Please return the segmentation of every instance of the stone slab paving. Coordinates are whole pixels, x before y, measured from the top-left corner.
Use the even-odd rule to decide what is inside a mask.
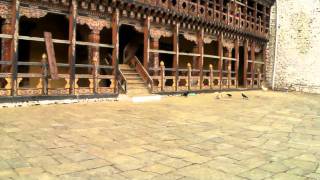
[[[192,97],[166,97],[162,101],[137,104],[130,102],[105,102],[81,104],[40,106],[5,109],[0,109],[0,180],[15,179],[20,180],[83,179],[156,179],[162,180],[171,179],[193,180],[198,179],[224,179],[228,180],[263,179],[271,180],[275,179],[292,180],[299,179],[320,180],[320,96],[315,95],[251,91],[245,93],[249,96],[249,100],[242,100],[240,92],[234,92],[232,98],[215,99],[216,94],[205,94]]]

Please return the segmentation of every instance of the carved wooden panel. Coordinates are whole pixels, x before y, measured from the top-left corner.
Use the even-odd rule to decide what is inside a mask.
[[[77,23],[83,25],[88,25],[88,27],[92,30],[101,31],[104,27],[109,28],[111,28],[111,24],[110,20],[99,19],[95,18],[82,16],[78,16],[77,19]]]
[[[42,10],[40,9],[36,6],[32,6],[28,7],[21,7],[20,10],[20,15],[23,16],[27,17],[28,18],[39,18],[43,17],[47,15],[47,11]]]
[[[4,19],[9,19],[10,17],[10,11],[11,11],[9,7],[7,6],[9,5],[4,4],[0,4],[0,17]]]

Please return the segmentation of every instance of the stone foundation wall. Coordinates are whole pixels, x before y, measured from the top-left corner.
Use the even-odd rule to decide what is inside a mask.
[[[275,5],[272,10],[271,23],[268,63],[267,64],[267,81],[270,86],[272,85],[273,73],[273,68],[275,64],[275,89],[289,89],[306,92],[315,93],[320,93],[320,0],[277,0],[277,8]],[[276,13],[278,13],[278,26],[276,29]],[[275,41],[277,37],[277,50],[275,47]]]

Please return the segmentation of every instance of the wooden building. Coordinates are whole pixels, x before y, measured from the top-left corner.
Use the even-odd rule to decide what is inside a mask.
[[[38,97],[87,95],[85,96],[109,95],[133,91],[137,89],[145,89],[153,93],[171,93],[189,91],[211,91],[235,89],[248,89],[259,88],[265,79],[266,48],[268,41],[270,14],[270,9],[275,0],[102,0],[0,0],[1,33],[0,90],[0,97]],[[51,33],[52,39],[44,37],[45,32]],[[54,51],[50,51],[50,41],[54,47]]]

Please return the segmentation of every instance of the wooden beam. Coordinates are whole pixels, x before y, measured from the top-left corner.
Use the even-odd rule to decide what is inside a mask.
[[[247,88],[247,79],[248,63],[248,40],[245,40],[244,45],[244,63],[243,76],[243,80],[245,88]]]
[[[114,82],[114,93],[117,93],[118,89],[117,80],[117,71],[119,64],[119,11],[120,10],[116,9],[112,16],[112,43],[114,47],[112,54],[112,64],[113,68]]]
[[[76,52],[76,27],[77,9],[77,2],[76,0],[72,0],[70,8],[69,23],[69,43],[70,41],[69,48],[68,57],[69,63],[70,85],[70,89],[69,91],[71,95],[74,95],[75,93],[75,70]]]
[[[151,17],[147,16],[146,20],[145,18],[144,27],[144,59],[143,61],[144,67],[148,72],[150,57],[150,51],[149,53],[150,49],[150,25]]]
[[[175,53],[173,59],[173,67],[175,70],[175,90],[178,91],[178,85],[179,69],[179,31],[180,25],[181,24],[177,23],[174,28],[173,37],[173,48]]]
[[[255,49],[256,45],[255,42],[252,42],[251,47],[251,73],[252,85],[251,83],[252,88],[254,87],[255,71]]]
[[[236,88],[238,88],[239,82],[239,59],[240,61],[239,56],[239,40],[238,37],[235,41],[235,55],[236,63],[235,67],[236,81]]]
[[[222,65],[223,67],[223,35],[224,34],[220,33],[218,39],[218,48],[219,64],[218,66],[219,70],[219,79],[220,91],[222,88],[222,78],[223,72],[222,72],[223,70]]]
[[[13,0],[12,3],[12,14],[11,12],[12,20],[11,24],[12,26],[12,36],[13,38],[11,44],[11,53],[12,69],[11,67],[12,76],[11,87],[12,87],[11,91],[11,95],[14,96],[18,95],[17,94],[17,89],[19,85],[20,84],[17,84],[18,64],[18,48],[19,28],[19,21],[20,17],[19,13],[20,9],[20,0]]]
[[[46,49],[48,56],[47,56],[50,72],[51,77],[53,80],[57,80],[59,78],[58,75],[58,70],[56,60],[55,54],[54,47],[52,40],[52,34],[49,32],[44,32],[45,41]]]

